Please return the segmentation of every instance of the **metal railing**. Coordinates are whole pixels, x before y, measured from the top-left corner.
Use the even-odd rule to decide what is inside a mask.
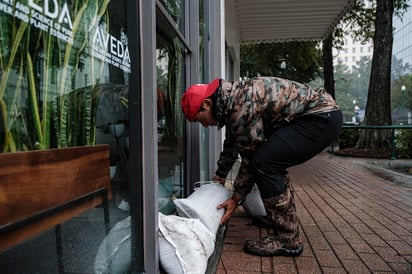
[[[391,155],[390,160],[395,160],[396,158],[395,154],[396,142],[395,138],[396,140],[395,130],[400,129],[412,129],[412,125],[382,125],[378,126],[368,125],[359,125],[349,124],[345,124],[341,127],[344,129],[386,129],[391,130]]]

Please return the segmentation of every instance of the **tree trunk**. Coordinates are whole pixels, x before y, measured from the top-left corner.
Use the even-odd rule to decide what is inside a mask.
[[[390,87],[391,73],[392,43],[393,45],[392,20],[394,9],[394,5],[393,0],[377,0],[374,41],[374,48],[372,61],[372,65],[364,123],[366,125],[391,125]],[[360,136],[356,147],[366,147],[370,148],[389,147],[391,146],[390,138],[391,134],[391,130],[379,130],[365,129],[360,131]]]
[[[325,88],[327,92],[331,94],[334,99],[335,97],[334,77],[333,60],[332,49],[333,43],[332,45],[333,38],[331,33],[323,42],[323,51],[324,73],[324,88]]]

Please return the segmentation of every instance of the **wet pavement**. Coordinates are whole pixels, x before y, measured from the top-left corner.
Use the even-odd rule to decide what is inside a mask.
[[[264,237],[268,233],[267,229],[254,227],[249,216],[241,206],[227,226],[220,258],[217,268],[216,274],[231,273],[387,273],[412,273],[412,176],[396,172],[386,167],[412,165],[412,160],[383,160],[340,157],[324,152],[307,162],[290,169],[291,180],[295,190],[296,204],[301,226],[301,234],[305,247],[301,257],[260,257],[247,254],[242,251],[245,239]]]
[[[246,254],[242,250],[245,239],[262,237],[267,234],[267,230],[253,226],[250,216],[240,207],[223,232],[218,234],[216,256],[209,261],[210,267],[208,273],[227,274],[242,273],[361,273],[393,273],[412,274],[412,176],[393,171],[397,167],[412,166],[412,160],[380,160],[338,157],[325,152],[304,164],[291,169],[290,173],[296,196],[296,202],[305,249],[302,255],[296,258],[284,257],[263,258]],[[97,208],[62,226],[62,230],[64,242],[63,247],[65,273],[93,273],[94,254],[104,237],[103,215],[101,208]],[[55,236],[53,229],[21,245],[0,254],[0,273],[58,273],[56,262]],[[115,208],[111,210],[111,221],[114,224],[128,215],[124,212]],[[232,186],[228,179],[228,189]],[[234,174],[230,174],[230,179],[234,178]]]

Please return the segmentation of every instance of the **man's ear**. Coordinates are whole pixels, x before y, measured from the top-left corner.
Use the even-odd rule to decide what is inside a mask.
[[[210,108],[212,106],[212,102],[211,99],[207,98],[203,100],[202,103],[202,107],[205,108]]]

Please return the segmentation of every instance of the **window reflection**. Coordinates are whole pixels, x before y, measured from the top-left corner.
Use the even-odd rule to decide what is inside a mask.
[[[182,18],[184,18],[184,14],[185,8],[184,10],[185,4],[185,0],[161,0],[160,2],[170,16],[171,18],[176,24],[180,32],[184,33],[184,26]]]
[[[200,127],[199,142],[199,151],[200,179],[201,181],[210,180],[210,174],[207,173],[210,169],[209,163],[210,163],[209,156],[210,158],[210,129],[208,128]],[[201,83],[205,83],[205,73],[204,69],[205,65],[205,52],[206,40],[207,26],[205,20],[205,7],[204,9],[205,1],[201,0],[199,2],[199,56],[199,73],[200,77],[199,82]]]
[[[113,198],[110,202],[110,226],[114,225],[129,215],[127,203],[129,189],[127,168],[128,164],[128,85],[130,69],[130,61],[127,32],[127,12],[125,0],[107,1],[85,0],[59,1],[1,1],[3,7],[8,8],[0,10],[0,68],[0,153],[58,148],[79,147],[100,144],[110,144],[110,167]],[[95,207],[61,224],[63,256],[59,271],[69,273],[94,273],[97,251],[106,237],[102,207]],[[38,236],[0,253],[1,273],[58,273],[56,262],[56,248],[54,230],[44,231]],[[99,258],[102,265],[107,267],[107,257]],[[31,12],[32,18],[25,17],[23,11]],[[54,12],[63,12],[59,21]],[[131,254],[129,246],[126,254]],[[50,26],[43,23],[51,22]]]
[[[159,199],[159,211],[165,214],[171,214],[174,210],[174,205],[172,199],[176,197],[183,197],[184,193],[183,180],[184,171],[183,154],[183,131],[184,121],[180,106],[180,100],[184,85],[184,73],[183,50],[182,46],[176,38],[170,38],[162,37],[158,32],[157,37],[157,89],[158,141]]]

